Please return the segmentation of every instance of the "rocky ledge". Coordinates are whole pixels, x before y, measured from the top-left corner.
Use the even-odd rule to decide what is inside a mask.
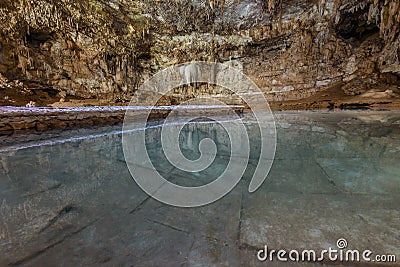
[[[4,136],[10,136],[12,141],[16,134],[38,133],[49,130],[58,130],[71,129],[79,127],[85,127],[118,124],[123,122],[125,114],[128,109],[135,111],[129,113],[137,117],[137,119],[146,119],[149,111],[150,111],[149,119],[156,119],[165,118],[173,109],[181,115],[198,114],[196,115],[207,114],[217,114],[221,115],[228,114],[233,110],[237,113],[243,113],[244,106],[210,106],[194,107],[190,106],[168,107],[152,107],[130,106],[131,107],[118,106],[114,107],[83,107],[63,108],[41,107],[0,107],[0,115],[1,119],[0,126],[0,136],[3,136],[5,142],[8,142]]]

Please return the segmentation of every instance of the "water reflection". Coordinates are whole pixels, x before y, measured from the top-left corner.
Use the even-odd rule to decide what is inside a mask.
[[[306,242],[313,249],[323,248],[336,241],[337,237],[346,237],[351,244],[359,249],[367,248],[379,252],[400,255],[397,231],[400,226],[400,174],[400,115],[391,113],[362,114],[354,113],[323,114],[318,113],[276,113],[278,142],[275,160],[269,177],[258,191],[253,194],[247,192],[248,183],[256,166],[259,147],[256,127],[250,123],[246,125],[251,137],[251,154],[249,164],[242,180],[228,196],[213,204],[197,209],[180,209],[167,206],[152,200],[135,184],[130,175],[122,152],[120,132],[96,135],[91,138],[72,138],[67,142],[2,151],[0,155],[0,252],[0,265],[26,263],[37,265],[55,263],[96,265],[103,261],[113,264],[173,265],[186,260],[195,265],[197,255],[210,264],[228,262],[231,266],[243,261],[252,265],[252,247],[261,247],[267,243],[273,248],[286,247],[299,248]],[[174,167],[166,160],[159,143],[160,128],[155,126],[147,131],[147,146],[154,166],[169,177],[175,184],[194,186],[209,183],[228,165],[230,147],[226,133],[213,121],[184,126],[179,140],[182,153],[192,160],[199,157],[198,143],[204,138],[213,138],[219,150],[211,166],[202,172],[184,172]],[[220,247],[216,255],[204,248],[214,246]],[[85,251],[77,255],[76,250]]]

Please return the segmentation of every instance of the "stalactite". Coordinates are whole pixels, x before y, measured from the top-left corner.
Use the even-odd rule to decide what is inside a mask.
[[[319,12],[321,16],[323,16],[325,11],[326,1],[327,0],[319,0]]]
[[[213,10],[217,7],[220,2],[220,0],[209,0],[209,4],[211,9]],[[221,0],[221,10],[224,11],[225,4],[225,0]]]
[[[277,0],[268,0],[268,11],[271,12],[275,10],[275,1]]]
[[[215,4],[214,0],[210,0],[209,3],[211,9],[214,9],[215,5]]]
[[[282,7],[283,3],[283,0],[280,0],[280,5],[279,20],[279,30],[280,34],[282,31],[282,27],[283,13],[283,5]]]

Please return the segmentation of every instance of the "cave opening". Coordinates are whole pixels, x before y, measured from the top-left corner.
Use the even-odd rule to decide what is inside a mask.
[[[38,48],[47,41],[51,39],[52,39],[52,34],[48,32],[43,32],[40,31],[36,32],[30,32],[30,33],[26,35],[26,41],[29,46],[36,48]]]
[[[336,27],[336,33],[342,38],[346,40],[355,42],[358,44],[360,44],[369,37],[375,34],[379,33],[380,29],[374,22],[368,21],[368,9],[360,9],[352,13],[345,13],[341,14],[340,19]]]

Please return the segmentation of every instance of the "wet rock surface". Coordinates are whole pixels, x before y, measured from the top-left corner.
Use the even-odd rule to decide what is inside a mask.
[[[127,110],[131,110],[134,117],[139,120],[148,118],[151,119],[159,119],[167,117],[171,110],[174,110],[180,114],[227,114],[232,110],[238,113],[243,113],[244,107],[236,105],[237,106],[203,106],[199,107],[187,106],[174,107],[166,106],[153,107],[133,106],[128,107],[120,106],[82,107],[59,108],[47,107],[0,107],[0,136],[2,136],[2,141],[0,141],[0,146],[9,143],[25,142],[26,134],[31,133],[32,136],[46,132],[65,130],[71,129],[96,127],[108,125],[122,124]]]
[[[256,252],[267,244],[270,249],[314,249],[318,251],[329,247],[336,248],[336,239],[347,238],[349,249],[370,250],[375,254],[392,254],[400,258],[398,230],[400,226],[399,197],[400,114],[392,112],[348,112],[297,112],[275,113],[278,135],[276,156],[270,175],[259,190],[251,194],[247,191],[252,168],[257,164],[257,158],[251,158],[248,172],[232,192],[220,200],[204,207],[187,209],[172,207],[160,203],[147,196],[131,178],[122,152],[120,132],[117,127],[86,133],[74,133],[69,140],[67,131],[59,140],[67,141],[9,148],[1,151],[0,178],[0,239],[1,265],[39,266],[57,264],[68,266],[81,265],[172,266],[288,266],[286,262],[258,262]],[[156,145],[148,147],[158,170],[175,182],[190,185],[208,181],[213,169],[198,175],[181,173],[162,160]],[[184,148],[189,150],[196,146],[198,137],[216,128],[211,125],[203,124],[187,129],[194,133],[184,132]],[[290,263],[290,266],[320,266],[320,263]],[[157,128],[149,132],[149,140],[156,140],[158,132]],[[219,157],[215,166],[223,166],[226,157]],[[357,263],[341,262],[342,266],[357,266]],[[223,148],[225,141],[222,137],[218,139]],[[251,123],[246,126],[253,132]],[[329,261],[324,261],[325,266],[330,266]],[[47,141],[57,140],[54,136]],[[365,266],[365,261],[358,266]]]
[[[388,101],[398,99],[400,80],[399,13],[400,5],[397,0],[361,0],[323,0],[319,1],[293,0],[281,0],[257,1],[253,0],[197,1],[187,0],[183,1],[167,0],[154,2],[150,1],[80,1],[23,0],[3,2],[0,6],[0,15],[4,18],[1,23],[0,40],[0,105],[38,105],[61,104],[72,100],[97,99],[97,105],[127,102],[141,84],[159,70],[171,65],[196,60],[226,62],[240,68],[253,79],[271,101],[297,100],[309,97],[339,83],[342,91],[347,97],[372,92]],[[205,86],[204,90],[213,95],[219,94],[214,87]]]

